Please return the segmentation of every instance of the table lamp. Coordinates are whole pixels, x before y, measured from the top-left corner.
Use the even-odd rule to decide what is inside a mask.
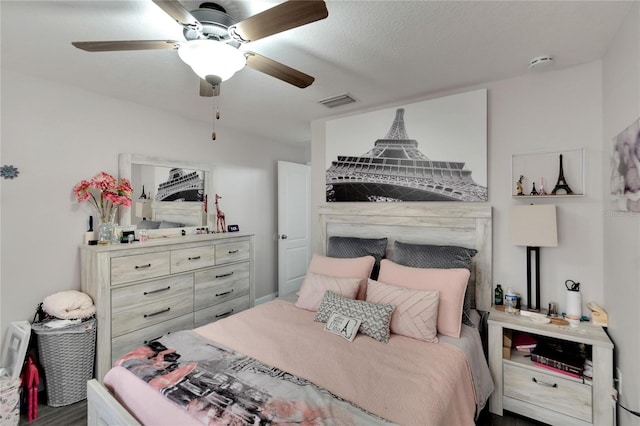
[[[511,239],[513,244],[519,246],[526,246],[527,250],[527,296],[528,310],[536,312],[540,311],[540,262],[539,251],[540,247],[554,247],[558,246],[557,235],[556,210],[556,205],[535,205],[512,206],[510,213],[510,221]],[[533,304],[532,297],[532,257],[535,264],[535,304]]]
[[[136,201],[135,206],[135,213],[136,217],[140,217],[144,220],[147,219],[151,219],[152,215],[152,209],[150,200],[144,200],[140,201]]]

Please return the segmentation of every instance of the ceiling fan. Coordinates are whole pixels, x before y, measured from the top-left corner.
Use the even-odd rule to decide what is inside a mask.
[[[237,48],[241,45],[326,18],[328,13],[324,0],[289,0],[239,22],[230,17],[222,6],[215,3],[206,2],[201,4],[199,9],[188,11],[176,0],[151,0],[183,27],[183,33],[186,41],[166,40],[138,40],[71,42],[74,47],[91,52],[166,49],[177,49],[181,59],[190,66],[200,78],[200,96],[217,96],[220,92],[220,83],[229,78],[237,71],[246,66],[303,89],[313,83],[314,77],[251,51],[242,51]]]

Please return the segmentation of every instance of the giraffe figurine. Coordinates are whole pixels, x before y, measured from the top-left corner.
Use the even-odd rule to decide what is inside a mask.
[[[218,200],[222,198],[222,197],[217,194],[215,196],[215,204],[217,217],[216,224],[216,232],[220,233],[221,232],[226,232],[226,227],[225,214],[220,209]]]

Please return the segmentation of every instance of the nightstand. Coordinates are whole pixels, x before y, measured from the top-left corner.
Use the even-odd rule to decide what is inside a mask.
[[[562,326],[535,323],[528,316],[510,315],[492,308],[488,319],[489,339],[489,364],[495,388],[489,400],[491,413],[502,415],[504,409],[545,423],[563,425],[614,425],[614,407],[611,402],[611,392],[613,388],[613,345],[603,328],[582,322],[578,327]],[[513,349],[508,353],[503,353],[503,338],[510,330],[524,332],[541,337],[547,337],[572,342],[582,343],[591,348],[593,368],[593,378],[589,380],[578,379],[537,366],[524,354]]]

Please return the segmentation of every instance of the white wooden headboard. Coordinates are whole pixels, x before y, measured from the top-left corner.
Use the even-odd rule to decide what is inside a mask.
[[[414,206],[407,203],[368,203],[348,204],[337,203],[323,205],[318,208],[320,223],[320,252],[325,255],[328,239],[332,236],[348,236],[364,238],[388,238],[387,255],[389,258],[396,240],[407,243],[420,244],[453,245],[477,249],[478,253],[473,259],[473,265],[471,273],[471,285],[475,287],[475,293],[472,302],[477,309],[489,311],[492,300],[492,218],[491,207],[487,205],[451,204],[430,206],[420,205]]]

